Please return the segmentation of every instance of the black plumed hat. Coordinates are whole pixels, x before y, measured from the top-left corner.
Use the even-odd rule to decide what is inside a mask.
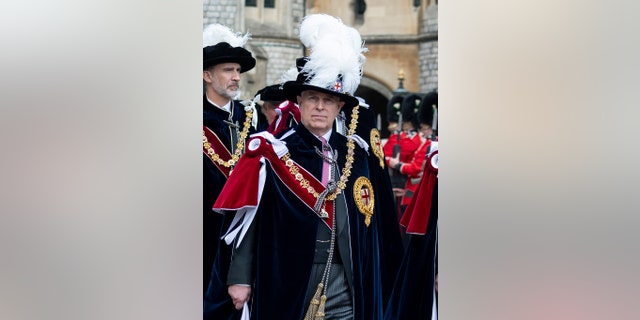
[[[338,74],[333,86],[328,87],[324,87],[312,84],[313,75],[304,70],[305,65],[309,59],[307,57],[303,58],[298,58],[296,62],[299,72],[296,80],[285,82],[283,86],[283,92],[288,99],[297,103],[296,97],[303,91],[308,90],[313,90],[337,96],[338,97],[345,102],[344,108],[351,108],[358,105],[359,101],[349,93],[345,93],[342,88],[342,75]]]
[[[299,30],[300,40],[310,51],[310,56],[297,60],[298,74],[295,81],[286,81],[283,86],[284,92],[288,99],[295,102],[297,95],[306,90],[314,90],[337,96],[346,103],[343,108],[350,108],[358,105],[358,100],[353,96],[362,78],[362,66],[365,60],[363,53],[367,51],[362,42],[360,34],[356,29],[344,25],[340,19],[324,14],[312,14],[303,18]]]
[[[288,99],[285,96],[280,84],[276,84],[274,85],[267,86],[257,92],[260,96],[260,99],[264,101],[279,102],[281,102]]]
[[[242,73],[250,70],[255,66],[256,62],[249,51],[241,47],[233,47],[229,44],[225,42],[222,42],[212,46],[203,47],[203,70],[207,69],[217,64],[224,63],[229,63],[231,62],[240,64]]]
[[[234,33],[230,28],[220,24],[211,24],[206,27],[203,32],[203,70],[211,67],[217,64],[231,62],[240,64],[242,73],[250,70],[255,66],[256,61],[252,56],[250,52],[242,47],[250,37],[250,34]]]

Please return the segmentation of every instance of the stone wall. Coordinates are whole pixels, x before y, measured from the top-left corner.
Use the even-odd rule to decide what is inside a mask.
[[[438,84],[438,43],[437,38],[435,40],[431,40],[420,43],[418,57],[419,57],[420,71],[419,84],[420,92],[427,92],[437,88]],[[425,10],[420,28],[421,33],[428,34],[438,32],[438,7],[434,0],[427,0],[428,5]]]
[[[397,88],[397,73],[402,68],[405,73],[405,88],[414,92],[428,92],[438,87],[438,6],[436,0],[422,0],[421,10],[416,11],[411,1],[399,7],[391,7],[388,1],[372,0],[367,2],[368,7],[364,26],[357,26],[370,49],[365,69],[367,76],[392,90]],[[284,2],[278,2],[279,18],[272,21],[255,13],[245,14],[244,0],[203,0],[204,24],[219,23],[227,25],[239,32],[246,32],[245,28],[252,32],[252,38],[246,47],[259,59],[257,69],[249,72],[243,80],[243,95],[258,91],[262,86],[278,83],[284,72],[295,65],[295,59],[303,56],[303,50],[298,38],[298,26],[304,15],[317,11],[320,1],[306,0],[308,8],[304,8],[305,0],[295,0]],[[416,19],[411,29],[411,23],[399,24],[403,20],[387,19],[385,23],[376,23],[378,19],[401,13],[405,18]],[[334,15],[351,7],[342,3],[321,2],[322,6],[336,6],[326,12]],[[391,27],[400,33],[396,35],[388,32]],[[352,20],[350,16],[345,16],[344,22]],[[397,41],[403,37],[407,38],[407,42]]]
[[[304,1],[302,0],[295,0],[291,1],[291,13],[290,17],[292,17],[292,30],[294,35],[297,36],[298,34],[298,28],[303,17],[304,17],[306,10],[304,7]]]
[[[236,19],[238,14],[238,6],[245,3],[244,1],[232,0],[203,0],[203,27],[212,23],[219,23],[231,27],[235,32],[238,27]]]
[[[420,77],[419,82],[420,92],[427,92],[437,88],[438,84],[438,41],[428,41],[430,42],[421,43],[419,47],[420,67]]]
[[[438,8],[437,4],[434,4],[432,0],[430,4],[425,8],[423,17],[422,18],[422,22],[420,28],[420,32],[423,33],[438,32]]]
[[[266,42],[255,42],[253,46],[259,46],[263,48],[267,55],[268,64],[266,78],[265,80],[267,85],[278,83],[283,73],[289,69],[295,66],[295,60],[300,57],[302,57],[302,46],[299,44],[292,44],[264,41]]]

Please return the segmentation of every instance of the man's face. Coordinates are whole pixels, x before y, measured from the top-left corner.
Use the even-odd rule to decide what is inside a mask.
[[[430,125],[426,124],[422,123],[424,124],[420,124],[420,134],[425,138],[430,138],[433,132],[433,131]]]
[[[405,121],[407,122],[403,122],[402,126],[402,130],[406,132],[416,130],[413,123],[410,121]]]
[[[279,104],[278,102],[268,101],[264,101],[261,107],[261,111],[265,116],[266,117],[269,124],[277,117],[277,114],[275,110],[278,106]]]
[[[340,100],[337,96],[313,90],[304,90],[297,98],[300,111],[302,124],[311,132],[318,136],[323,135],[331,129],[334,121],[345,102]]]
[[[240,73],[241,71],[240,64],[236,63],[220,63],[203,72],[203,79],[213,91],[213,93],[225,98],[231,99],[237,95],[240,87]]]

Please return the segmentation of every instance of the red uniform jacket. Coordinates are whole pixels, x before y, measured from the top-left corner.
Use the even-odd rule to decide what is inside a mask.
[[[404,130],[400,135],[400,162],[409,162],[413,154],[420,145],[421,143],[420,138],[418,134],[414,132],[408,136]],[[396,132],[389,137],[389,138],[385,144],[383,150],[385,157],[392,157],[394,147],[397,143],[398,140]],[[386,160],[388,166],[388,160]]]
[[[401,204],[405,206],[409,204],[417,188],[423,173],[426,156],[428,150],[431,144],[431,140],[428,139],[423,143],[419,147],[413,154],[410,160],[406,162],[404,162],[400,169],[400,172],[407,177],[405,188],[406,192]]]

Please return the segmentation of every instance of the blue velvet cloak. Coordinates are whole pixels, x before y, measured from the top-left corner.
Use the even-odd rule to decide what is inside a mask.
[[[385,320],[420,319],[431,319],[434,294],[434,284],[437,273],[437,232],[438,210],[438,185],[436,181],[433,193],[429,219],[425,235],[411,235],[407,249],[400,268],[390,300],[385,310]]]
[[[304,305],[315,248],[317,227],[320,220],[315,212],[306,205],[281,181],[267,162],[266,173],[266,181],[254,223],[258,223],[256,263],[251,305],[252,309],[252,319],[262,320],[279,319],[302,319],[308,306]],[[354,319],[361,320],[382,319],[383,309],[379,243],[379,220],[374,215],[368,227],[364,223],[365,217],[356,206],[353,193],[353,183],[360,176],[369,178],[367,154],[356,144],[353,167],[346,187],[343,192],[347,204],[353,275]],[[283,138],[287,145],[291,158],[317,178],[321,177],[322,161],[316,153],[314,146],[321,148],[321,142],[301,124],[295,128],[296,132]],[[210,288],[206,295],[204,315],[205,319],[234,319],[240,312],[232,312],[233,307],[227,293],[227,286],[224,282],[213,283],[220,278],[213,279]],[[341,171],[346,161],[346,138],[334,131],[328,143],[339,153],[338,162]],[[225,268],[221,264],[215,268]]]
[[[221,172],[207,155],[203,153],[203,293],[205,293],[209,285],[212,268],[218,249],[220,233],[223,228],[223,216],[213,211],[212,207],[227,180],[226,176]],[[227,125],[223,121],[228,119],[228,113],[213,105],[208,101],[205,94],[203,97],[203,124],[215,133],[228,150],[231,150],[230,137],[230,131]],[[246,117],[245,109],[238,101],[234,101],[233,105],[234,109],[233,116],[233,120],[242,125]]]
[[[359,110],[358,124],[355,133],[362,138],[368,143],[370,148],[367,156],[370,173],[370,179],[374,189],[375,199],[375,211],[374,218],[378,219],[379,231],[379,246],[381,266],[382,282],[383,305],[386,306],[392,291],[395,279],[404,255],[404,247],[402,242],[398,218],[397,207],[395,204],[395,197],[392,190],[392,186],[382,148],[382,146],[377,144],[372,137],[372,129],[379,136],[379,132],[376,127],[376,117],[372,110],[361,106]],[[346,117],[348,125],[351,120],[351,113],[347,111]],[[377,156],[374,148],[379,148]],[[382,161],[383,167],[379,166]]]

